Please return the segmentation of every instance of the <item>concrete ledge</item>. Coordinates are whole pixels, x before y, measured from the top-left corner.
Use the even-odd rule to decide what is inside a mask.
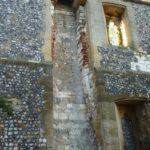
[[[16,60],[12,59],[4,58],[0,58],[0,64],[9,64],[13,65],[11,64],[15,65],[22,66],[20,65],[31,67],[52,67],[52,62],[42,62],[34,61],[30,60],[32,61],[28,60],[20,60],[14,59]]]

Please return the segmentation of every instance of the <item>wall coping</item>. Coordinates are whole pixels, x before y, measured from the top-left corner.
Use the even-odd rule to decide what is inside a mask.
[[[14,59],[6,58],[0,58],[0,64],[8,64],[21,66],[36,67],[52,67],[52,62],[41,62],[29,60],[19,60],[15,59],[14,61]]]

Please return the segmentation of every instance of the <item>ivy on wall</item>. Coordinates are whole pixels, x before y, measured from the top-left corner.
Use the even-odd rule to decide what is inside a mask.
[[[13,107],[12,106],[12,102],[10,101],[7,100],[9,99],[2,97],[0,97],[0,107],[3,111],[7,112],[8,115],[12,115]]]

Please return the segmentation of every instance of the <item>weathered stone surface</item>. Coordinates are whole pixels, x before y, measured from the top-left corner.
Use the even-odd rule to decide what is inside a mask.
[[[97,146],[95,142],[91,127],[87,117],[87,113],[82,83],[80,68],[77,56],[77,52],[76,33],[76,25],[75,14],[73,11],[66,7],[59,5],[55,11],[54,20],[56,31],[56,39],[54,49],[54,66],[53,70],[54,82],[54,136],[54,145],[56,150],[60,150],[64,149],[71,150],[96,150]]]

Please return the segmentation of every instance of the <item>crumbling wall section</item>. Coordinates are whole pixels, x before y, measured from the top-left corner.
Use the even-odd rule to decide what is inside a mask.
[[[96,127],[95,128],[96,116],[96,106],[95,89],[94,78],[93,73],[91,67],[89,54],[89,50],[88,37],[86,29],[86,17],[85,8],[80,6],[77,12],[77,40],[78,52],[78,56],[80,67],[82,80],[84,97],[85,105],[86,103],[87,118],[90,124],[92,132],[90,133],[92,134],[91,137],[94,137],[93,141],[96,145],[98,149],[98,146],[100,149],[100,142],[98,141]]]
[[[77,13],[77,24],[78,22],[77,31],[77,37],[78,55],[80,65],[80,69],[82,74],[82,79],[84,90],[84,96],[87,107],[88,118],[91,118],[93,114],[95,109],[94,98],[94,84],[92,71],[90,67],[89,49],[87,33],[86,28],[86,20],[85,11],[84,7],[82,7],[80,6]]]

